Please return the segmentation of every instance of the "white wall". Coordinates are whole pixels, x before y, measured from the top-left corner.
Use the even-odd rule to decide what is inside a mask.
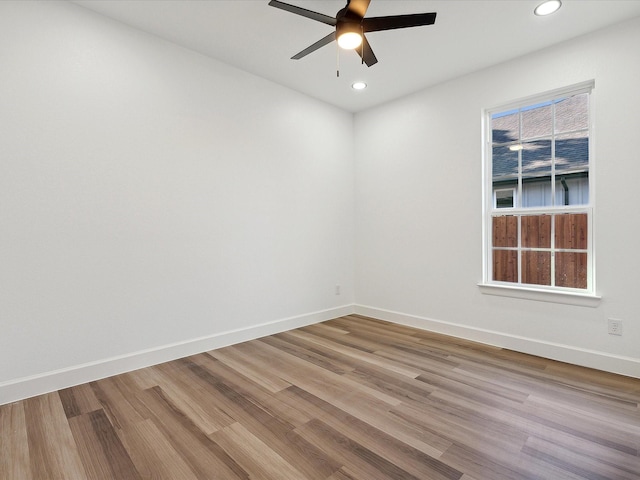
[[[180,350],[181,343],[205,338],[193,348],[233,341],[340,315],[353,301],[353,119],[352,115],[75,6],[57,2],[2,2],[0,11],[0,403],[41,391],[139,366],[142,361],[167,359],[152,352],[170,345],[169,356],[189,353],[189,346]],[[341,283],[342,295],[335,296],[335,283]]]
[[[637,88],[640,75],[640,18],[576,40],[442,84],[378,108],[356,115],[357,156],[356,173],[356,291],[357,311],[384,318],[600,368],[640,376],[640,295],[638,291],[640,220],[638,209],[640,202],[640,160],[635,142],[640,131],[640,95]],[[596,308],[483,295],[477,285],[482,279],[481,170],[481,111],[516,99],[595,78],[595,158],[596,197],[595,230],[597,257],[597,288],[603,299]],[[622,337],[607,335],[606,318],[623,319],[625,331]]]

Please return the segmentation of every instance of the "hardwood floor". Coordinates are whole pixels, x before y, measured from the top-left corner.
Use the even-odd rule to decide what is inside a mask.
[[[10,480],[146,479],[375,480],[381,479],[476,480],[529,479],[640,479],[640,380],[569,365],[354,315],[228,347],[29,399],[0,407],[0,478]]]

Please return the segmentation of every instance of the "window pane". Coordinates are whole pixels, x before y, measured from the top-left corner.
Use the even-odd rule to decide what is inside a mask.
[[[556,205],[584,205],[589,203],[588,175],[589,163],[589,140],[586,131],[557,135],[556,140],[555,164],[556,172]]]
[[[528,284],[547,285],[551,285],[551,252],[526,251],[522,251],[522,282]]]
[[[551,170],[552,164],[551,151],[551,140],[538,140],[523,145],[522,156],[522,207],[529,207],[552,206],[551,189]]]
[[[493,280],[497,281],[512,282],[518,282],[518,278],[517,251],[513,250],[499,250],[493,249]]]
[[[556,103],[556,133],[564,132],[583,129],[588,129],[588,94],[585,93],[561,100]]]
[[[523,177],[530,178],[545,176],[549,176],[551,172],[551,157],[552,153],[551,146],[551,140],[539,140],[523,144],[522,157],[522,169]]]
[[[507,143],[517,141],[519,138],[519,111],[514,111],[507,114],[498,114],[492,118],[491,126],[492,130],[492,143]]]
[[[522,216],[522,224],[521,228],[522,242],[522,246],[528,248],[551,248],[551,215],[534,215],[532,216]]]
[[[492,150],[492,176],[494,186],[498,186],[497,182],[517,182],[518,174],[518,152],[510,150],[508,146],[494,146]]]
[[[588,219],[587,214],[561,214],[555,216],[555,247],[559,249],[587,249]]]
[[[492,247],[517,247],[517,223],[518,217],[510,215],[512,216],[501,216],[493,217],[493,223],[492,227],[493,231],[493,240]]]
[[[556,205],[585,205],[589,203],[589,183],[588,174],[585,172],[584,174],[574,175],[568,175],[558,174],[556,177]]]
[[[553,107],[549,102],[536,107],[527,109],[522,112],[522,139],[526,139],[544,136],[551,136],[553,128]]]
[[[555,281],[557,286],[565,287],[587,289],[587,254],[578,252],[557,252],[555,260],[556,264]]]
[[[581,172],[588,171],[589,163],[589,140],[586,132],[576,132],[569,134],[564,134],[556,136],[556,170],[566,172]]]

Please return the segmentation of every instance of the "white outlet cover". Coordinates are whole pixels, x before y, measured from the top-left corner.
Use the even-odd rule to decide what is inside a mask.
[[[612,335],[622,335],[622,321],[617,319],[608,319],[608,333]]]

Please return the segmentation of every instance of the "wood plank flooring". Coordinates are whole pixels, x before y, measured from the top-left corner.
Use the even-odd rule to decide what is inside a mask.
[[[508,480],[541,479],[640,480],[640,381],[353,315],[209,352],[21,401],[0,407],[0,478],[4,480],[198,479],[315,480]]]

